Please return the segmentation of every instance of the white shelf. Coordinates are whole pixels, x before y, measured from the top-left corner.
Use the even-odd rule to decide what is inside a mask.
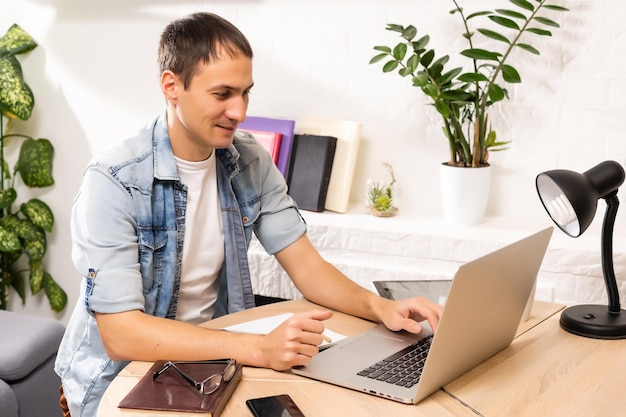
[[[552,225],[550,219],[523,219],[487,218],[477,226],[460,228],[448,226],[442,217],[400,212],[396,217],[380,218],[358,212],[357,210],[344,214],[329,212],[318,213],[302,211],[308,226],[308,237],[323,257],[360,285],[373,290],[373,280],[415,280],[451,278],[459,264],[476,258],[505,245]],[[569,238],[556,227],[538,276],[538,294],[555,298],[543,300],[569,303],[606,303],[606,296],[601,268],[599,231],[593,229],[576,239]],[[253,239],[249,254],[255,294],[286,298],[301,298],[286,274],[274,259],[266,254],[259,242]],[[621,288],[626,286],[619,278],[626,262],[624,238],[618,236],[614,241],[614,253],[615,271]]]

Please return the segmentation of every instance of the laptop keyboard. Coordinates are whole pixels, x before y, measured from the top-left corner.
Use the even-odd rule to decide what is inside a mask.
[[[358,375],[401,386],[410,387],[414,386],[419,381],[428,352],[430,348],[433,336],[431,335],[374,364],[356,374]]]

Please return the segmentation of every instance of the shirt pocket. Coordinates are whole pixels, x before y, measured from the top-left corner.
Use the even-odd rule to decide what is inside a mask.
[[[167,231],[162,229],[146,228],[138,227],[139,259],[141,267],[144,293],[147,294],[153,291],[160,286],[162,277],[159,272],[160,268],[164,263],[166,256],[166,247],[168,240],[168,235]]]

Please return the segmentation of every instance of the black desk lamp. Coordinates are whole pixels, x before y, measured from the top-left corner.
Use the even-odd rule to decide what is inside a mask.
[[[539,174],[536,179],[536,188],[543,205],[554,222],[563,232],[572,237],[578,237],[586,230],[593,220],[596,211],[598,199],[604,199],[607,204],[602,232],[602,268],[609,301],[608,307],[603,305],[579,305],[566,308],[561,314],[560,323],[561,327],[571,333],[587,337],[601,339],[626,339],[626,311],[620,308],[620,299],[613,267],[612,241],[614,224],[619,203],[617,196],[618,187],[624,182],[625,172],[621,165],[613,161],[605,161],[581,174],[566,170],[553,170]]]

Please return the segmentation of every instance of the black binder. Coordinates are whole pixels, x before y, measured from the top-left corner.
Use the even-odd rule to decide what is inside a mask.
[[[324,209],[337,142],[337,137],[303,134],[294,136],[294,140],[289,168],[288,194],[294,199],[300,209],[320,212]]]

